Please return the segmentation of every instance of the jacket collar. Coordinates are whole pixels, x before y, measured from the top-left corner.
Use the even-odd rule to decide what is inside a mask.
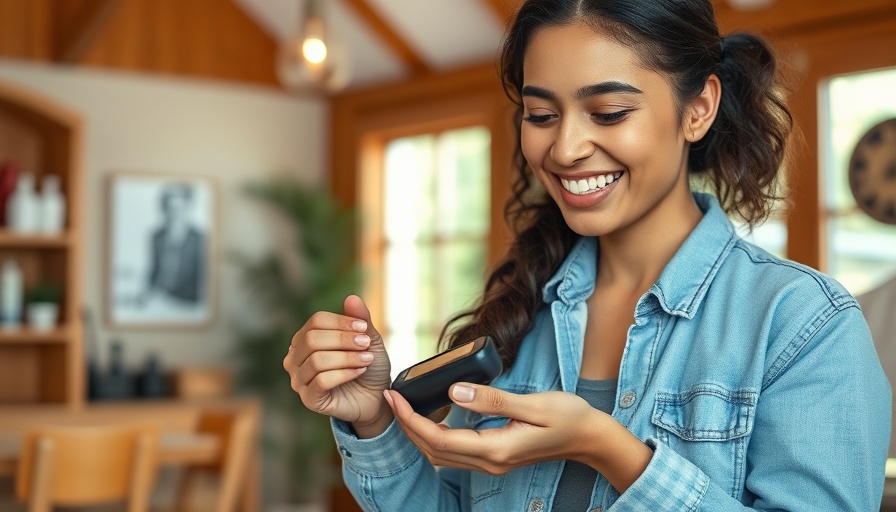
[[[694,317],[720,267],[738,239],[736,231],[715,197],[709,194],[695,193],[694,197],[704,216],[667,265],[656,282],[648,292],[656,296],[660,305],[668,314],[680,316],[690,319]]]
[[[672,315],[693,318],[719,268],[738,238],[734,228],[714,196],[695,192],[694,197],[704,216],[667,265],[656,282],[648,292],[656,297],[663,310]],[[560,300],[568,304],[580,302],[588,298],[594,290],[599,252],[599,246],[595,237],[582,237],[574,245],[569,255],[543,289],[543,300],[548,303]]]
[[[560,300],[568,304],[580,302],[588,298],[594,290],[596,279],[596,268],[599,250],[597,237],[581,237],[577,240],[569,254],[557,271],[548,281],[543,290],[543,299],[547,304]]]

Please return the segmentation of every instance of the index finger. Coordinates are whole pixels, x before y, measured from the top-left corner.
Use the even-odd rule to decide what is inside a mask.
[[[354,349],[365,348],[369,345],[370,339],[366,334],[367,328],[367,322],[353,317],[326,312],[317,312],[310,318],[300,330],[296,332],[292,338],[289,349],[291,350],[297,347],[304,349],[309,348],[313,351],[320,350]],[[307,343],[300,343],[304,339]]]
[[[362,333],[367,331],[368,326],[366,320],[340,314],[324,311],[317,311],[306,322],[302,329],[337,330],[352,331]]]

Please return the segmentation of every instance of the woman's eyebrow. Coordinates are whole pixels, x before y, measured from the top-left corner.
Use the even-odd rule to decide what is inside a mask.
[[[630,84],[618,81],[608,81],[584,86],[577,91],[574,98],[580,100],[590,97],[606,94],[643,94],[643,92]],[[553,92],[543,88],[535,86],[527,85],[522,88],[521,93],[522,96],[530,96],[548,100],[556,100],[556,96]]]
[[[556,100],[556,95],[552,92],[546,89],[534,86],[524,86],[521,91],[521,96],[531,96],[547,100]]]
[[[618,81],[608,81],[595,84],[588,85],[581,88],[575,93],[575,98],[580,100],[588,97],[606,94],[616,94],[620,93],[627,94],[643,94],[643,92],[630,84]]]

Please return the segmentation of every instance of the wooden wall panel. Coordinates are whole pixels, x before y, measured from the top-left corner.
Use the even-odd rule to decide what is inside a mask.
[[[45,61],[55,61],[85,29],[84,17],[106,5],[115,5],[96,33],[88,33],[89,46],[81,51],[76,51],[76,63],[98,67],[248,82],[279,87],[275,72],[276,42],[231,0],[123,0],[114,4],[107,0],[0,0],[0,56]]]
[[[82,63],[89,65],[229,80],[238,80],[273,85],[277,84],[275,73],[276,43],[230,0],[127,0],[120,8],[94,46],[83,58]]]
[[[52,33],[51,0],[0,0],[0,56],[14,58],[40,60],[49,60],[52,56],[52,49],[53,37]]]
[[[54,37],[53,46],[53,56],[55,61],[63,63],[76,63],[80,61],[86,51],[90,49],[98,36],[103,33],[110,19],[125,0],[73,0],[66,2],[57,2],[53,8]]]

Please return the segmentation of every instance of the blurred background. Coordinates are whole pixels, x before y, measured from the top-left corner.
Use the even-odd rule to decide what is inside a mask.
[[[362,294],[387,341],[395,372],[435,352],[438,333],[447,317],[471,304],[510,238],[501,213],[510,190],[513,137],[510,106],[498,82],[495,60],[506,20],[513,15],[516,0],[0,0],[0,510],[25,510],[25,501],[58,499],[69,504],[145,498],[157,510],[358,510],[339,481],[339,460],[326,419],[304,411],[280,365],[292,334],[316,309],[339,311],[347,293]],[[860,298],[888,376],[896,372],[896,0],[713,0],[722,33],[746,29],[768,36],[795,82],[789,101],[801,133],[787,182],[791,202],[774,218],[746,236],[770,251],[829,273]],[[96,459],[111,453],[120,483],[103,488],[78,480],[89,472],[77,453],[80,446]],[[896,494],[888,477],[883,508]]]

